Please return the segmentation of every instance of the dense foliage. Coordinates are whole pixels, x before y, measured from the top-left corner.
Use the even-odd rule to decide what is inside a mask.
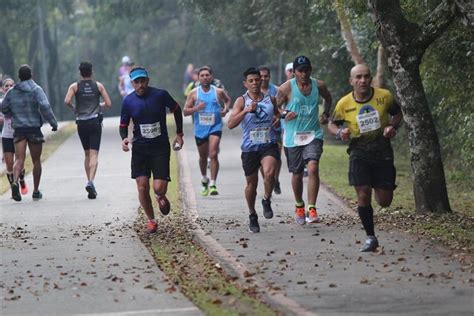
[[[60,119],[73,118],[62,102],[68,85],[78,79],[77,64],[82,60],[90,60],[94,64],[95,78],[104,83],[113,99],[114,107],[110,114],[119,114],[121,100],[117,88],[117,72],[122,55],[128,55],[137,63],[150,69],[153,84],[168,89],[182,104],[182,76],[187,62],[197,65],[210,64],[214,67],[216,76],[222,80],[233,98],[241,93],[241,73],[246,67],[266,64],[271,68],[274,83],[281,81],[284,65],[298,54],[307,54],[315,65],[315,76],[326,82],[336,100],[350,90],[347,79],[352,62],[347,51],[334,5],[337,1],[321,0],[298,0],[292,1],[262,0],[222,1],[198,0],[182,0],[178,1],[152,0],[135,1],[117,0],[59,1],[3,0],[0,24],[0,73],[14,75],[20,63],[30,63],[33,67],[36,80],[44,86],[42,70],[46,69],[51,101]],[[439,135],[445,162],[450,167],[462,166],[472,175],[471,167],[474,161],[473,112],[473,68],[474,32],[472,27],[454,23],[426,52],[421,68],[421,73]],[[366,0],[340,0],[352,25],[352,31],[362,57],[375,70],[378,44]],[[420,22],[442,0],[412,1],[401,1],[405,15],[414,22]],[[42,55],[39,32],[40,8],[44,19],[45,59]],[[406,140],[399,139],[398,148],[406,147]]]

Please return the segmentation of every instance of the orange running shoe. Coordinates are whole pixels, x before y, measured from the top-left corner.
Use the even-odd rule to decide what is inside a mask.
[[[24,179],[21,179],[19,180],[21,193],[22,195],[26,195],[28,192],[28,188],[26,183]]]
[[[156,233],[158,226],[155,220],[148,220],[147,224],[146,225],[146,231],[151,234],[154,233]]]
[[[305,209],[304,205],[300,206],[296,206],[295,213],[295,219],[296,223],[300,225],[304,225],[306,222],[306,218]]]
[[[315,207],[310,207],[306,218],[306,222],[309,223],[318,223],[321,221],[318,215],[317,211]]]

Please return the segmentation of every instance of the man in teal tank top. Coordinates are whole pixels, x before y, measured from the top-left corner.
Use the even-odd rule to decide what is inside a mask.
[[[295,199],[295,220],[298,225],[320,222],[316,208],[316,202],[319,189],[319,161],[323,151],[323,132],[320,124],[327,124],[332,103],[332,97],[324,82],[311,77],[312,67],[309,58],[305,56],[299,56],[293,61],[293,66],[295,78],[288,80],[279,87],[276,98],[278,108],[285,108],[281,116],[285,118],[285,127],[283,137],[283,144],[287,158],[288,168],[292,175],[292,186]],[[303,175],[305,164],[308,172],[308,208],[306,213],[303,197]],[[319,100],[322,96],[324,109],[323,113],[319,116]]]

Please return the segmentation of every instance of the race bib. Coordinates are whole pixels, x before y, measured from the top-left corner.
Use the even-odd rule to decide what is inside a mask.
[[[313,131],[296,131],[294,135],[294,143],[299,146],[307,145],[313,141],[315,137],[315,132]]]
[[[255,128],[250,131],[250,139],[253,144],[261,144],[268,143],[271,141],[270,136],[270,128]]]
[[[215,123],[215,113],[208,113],[202,112],[204,113],[199,113],[199,124],[202,125],[207,125],[207,126],[216,124]]]
[[[376,110],[371,112],[358,115],[357,116],[357,121],[359,128],[361,134],[376,130],[380,128],[381,126],[379,114]]]
[[[140,130],[142,137],[147,138],[155,138],[161,135],[161,130],[160,123],[158,122],[150,124],[140,124]]]

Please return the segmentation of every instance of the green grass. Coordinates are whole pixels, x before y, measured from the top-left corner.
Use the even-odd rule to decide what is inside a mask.
[[[59,146],[73,134],[76,130],[76,124],[73,122],[71,122],[49,137],[43,145],[43,149],[41,157],[41,160],[44,161],[56,151]],[[6,177],[5,172],[0,175],[0,194],[3,194],[9,190],[10,186]],[[32,163],[31,158],[28,154],[25,161],[25,167],[26,173],[30,173],[32,170]]]
[[[397,173],[397,186],[392,204],[389,208],[379,211],[377,215],[381,225],[398,227],[416,234],[439,240],[449,246],[472,253],[474,249],[474,189],[472,185],[472,179],[464,173],[454,170],[446,170],[447,189],[453,213],[443,214],[417,214],[413,192],[413,177],[409,161],[405,158],[395,155],[395,162]],[[324,151],[320,164],[321,180],[332,190],[354,207],[356,200],[355,188],[348,186],[348,154],[346,153],[347,145],[331,144],[325,144]]]

